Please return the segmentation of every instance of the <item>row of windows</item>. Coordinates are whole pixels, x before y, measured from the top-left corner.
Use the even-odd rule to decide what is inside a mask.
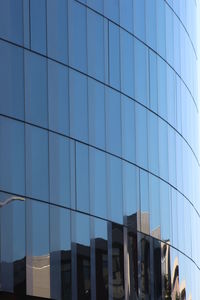
[[[53,203],[95,215],[122,224],[127,224],[129,216],[138,213],[138,220],[137,229],[163,240],[168,240],[174,245],[198,261],[197,251],[199,243],[195,233],[200,220],[195,210],[184,197],[166,183],[145,171],[140,170],[135,166],[114,156],[86,145],[69,139],[65,137],[39,128],[0,116],[0,163],[1,167],[0,182],[1,190]],[[194,183],[198,189],[198,176],[194,179],[194,171],[190,164],[186,165],[186,170],[181,169],[179,158],[183,145],[178,145],[177,176],[180,180],[180,174],[185,174],[183,187]],[[160,132],[162,138],[159,143],[162,150],[159,155],[161,168],[165,171],[167,166],[168,156],[166,152],[167,143],[163,138],[164,134],[168,135],[167,128]],[[155,147],[156,139],[149,139],[149,151],[156,163],[158,155]],[[170,157],[171,165],[171,174],[176,179],[176,174],[174,156],[174,148],[172,148]],[[143,132],[141,132],[136,143],[140,152],[148,147],[143,142]],[[187,230],[182,232],[182,225],[179,229],[177,223],[180,215],[182,222],[182,214],[187,222]],[[170,141],[172,146],[177,143],[175,139]],[[185,237],[185,231],[191,239]],[[196,206],[199,210],[199,204],[195,202]],[[174,219],[170,219],[171,214],[174,215]],[[136,116],[140,116],[139,110]],[[137,124],[141,124],[138,119]],[[194,225],[190,220],[194,220]]]
[[[1,26],[2,30],[7,27],[8,32],[0,32],[0,36],[25,46],[29,48],[29,30],[31,38],[31,49],[69,65],[90,75],[104,82],[120,88],[120,72],[119,65],[121,59],[121,70],[122,74],[121,83],[121,90],[130,96],[142,101],[148,102],[148,87],[145,82],[145,75],[142,81],[139,75],[145,74],[147,65],[147,58],[148,47],[137,40],[129,33],[90,9],[74,0],[67,1],[63,0],[58,3],[54,1],[34,0],[30,0],[30,8],[27,3],[23,6],[24,12],[24,21],[26,28],[24,35],[22,26],[23,22],[22,0],[11,5],[10,1],[1,1],[2,9],[1,22],[6,23]],[[122,19],[134,11],[128,7],[133,4],[135,6],[133,19],[135,23],[136,35],[143,39],[145,34],[144,9],[146,3],[147,11],[146,15],[147,21],[147,35],[150,45],[158,51],[182,77],[191,91],[195,99],[197,99],[196,70],[196,58],[191,45],[185,31],[177,18],[169,7],[164,1],[150,1],[135,0],[134,2],[130,1],[126,1],[127,5],[120,5],[122,12]],[[117,1],[106,0],[104,4],[105,15],[112,19],[115,9],[119,5]],[[134,63],[136,67],[135,78],[132,79]],[[157,23],[154,17],[156,9],[158,10],[158,18]],[[17,31],[21,38],[16,41],[17,35]],[[155,48],[151,43],[156,43],[156,40],[158,44]],[[132,87],[135,79],[135,92]],[[29,21],[29,8],[31,17]],[[46,17],[47,19],[47,32],[46,29]],[[13,22],[18,24],[13,27]],[[124,70],[127,75],[122,75]],[[128,90],[124,85],[129,85]],[[141,90],[141,85],[146,87]],[[28,34],[28,41],[25,39]],[[12,27],[10,23],[12,19]],[[14,32],[10,32],[14,28]],[[116,57],[118,53],[120,57]],[[127,77],[131,78],[127,81]]]
[[[161,299],[175,299],[175,295],[181,297],[184,293],[187,298],[190,294],[195,300],[199,294],[197,281],[199,277],[199,270],[192,261],[169,245],[135,231],[132,226],[124,227],[115,223],[98,219],[93,217],[36,201],[19,199],[12,197],[5,200],[6,196],[1,194],[2,205],[0,209],[1,222],[0,227],[1,250],[0,255],[0,270],[1,290],[54,299],[119,299]]]
[[[71,129],[70,133],[74,134],[78,125],[76,118],[69,121],[69,115],[73,118],[74,114],[79,114],[78,119],[80,123],[86,122],[86,123],[79,132],[79,139],[88,140],[87,134],[87,114],[95,115],[96,122],[103,122],[105,115],[103,118],[103,106],[108,104],[107,98],[113,98],[116,104],[116,108],[120,106],[120,93],[109,88],[98,82],[64,66],[56,63],[43,57],[8,44],[4,42],[0,42],[0,61],[1,65],[0,78],[1,96],[2,100],[0,104],[0,113],[14,117],[44,127],[48,127],[53,130],[69,135],[69,126]],[[122,53],[126,60],[121,65],[121,90],[126,94],[130,94],[142,103],[168,122],[182,134],[191,146],[197,157],[199,152],[198,141],[198,122],[196,109],[191,100],[191,96],[180,80],[168,66],[158,57],[154,53],[149,53],[149,64],[150,82],[148,79],[148,69],[147,65],[148,57],[148,52],[144,52],[145,48],[141,48],[139,43],[135,43],[135,69],[134,64],[130,64],[131,53],[127,52],[128,50],[127,44],[124,40]],[[113,43],[113,49],[110,50],[116,55],[111,55],[110,62],[113,67],[110,70],[110,77],[111,85],[119,89],[118,82],[120,73],[116,49]],[[129,102],[127,96],[122,96],[121,102]],[[116,40],[115,33],[113,33],[114,42]],[[191,124],[194,124],[192,131]],[[101,142],[100,147],[104,147]],[[104,97],[106,100],[104,104]]]
[[[71,212],[66,209],[27,199],[26,202],[11,196],[5,205],[5,195],[1,194],[1,201],[4,197],[0,210],[1,220],[0,229],[1,235],[0,270],[1,290],[54,299],[111,299],[144,299],[152,299],[170,298],[174,299],[175,295],[180,296],[184,293],[188,298],[189,294],[197,300],[198,288],[197,280],[199,276],[199,270],[192,261],[169,245],[147,236],[141,233],[137,233],[132,226],[126,227],[107,221],[102,220],[76,212]],[[7,221],[12,219],[12,223]]]

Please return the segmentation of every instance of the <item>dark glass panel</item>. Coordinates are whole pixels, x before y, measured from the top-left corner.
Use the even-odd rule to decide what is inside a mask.
[[[76,143],[76,193],[77,209],[81,211],[88,212],[88,214],[90,209],[89,192],[89,147],[81,143]]]
[[[48,160],[48,132],[39,128],[28,125],[27,124],[25,129],[26,137],[26,192],[29,197],[32,197],[37,199],[41,199],[45,201],[49,201],[49,184],[48,180],[49,178],[48,171],[49,173]]]
[[[46,53],[46,4],[47,0],[30,0],[30,25],[31,33],[30,31],[31,41],[31,49],[36,51],[45,55]]]
[[[48,42],[47,46],[48,56],[53,58],[66,64],[67,64],[68,60],[68,16],[67,18],[68,12],[68,2],[64,0],[55,1],[53,0],[47,0],[47,42]]]
[[[145,300],[150,299],[150,242],[148,237],[142,234],[140,234],[139,237],[139,246],[140,258],[139,262],[140,270],[139,268],[140,276],[140,298]]]
[[[17,196],[4,193],[0,193],[0,279],[1,285],[0,290],[12,292],[16,294],[25,295],[26,293],[26,275],[25,242],[25,199]]]
[[[0,3],[0,36],[5,39],[7,39],[13,42],[18,44],[23,45],[23,0],[1,0]]]
[[[50,202],[62,205],[66,207],[70,207],[70,143],[69,139],[59,135],[49,132],[49,164],[50,186]]]
[[[69,136],[69,98],[68,75],[68,68],[62,65],[52,61],[48,59],[48,107],[49,125],[49,129]]]
[[[24,86],[23,79],[24,81],[23,72],[23,50],[20,48],[2,41],[0,41],[0,66],[1,64],[0,73],[0,99],[1,97],[0,106],[0,113],[11,116],[20,119],[24,120]]]
[[[20,122],[7,118],[1,116],[0,119],[0,164],[1,168],[0,177],[0,188],[6,191],[22,195],[26,194],[25,193],[25,163],[24,156],[25,158],[24,147],[24,124]]]
[[[47,102],[47,63],[46,58],[43,57],[34,53],[28,52],[30,51],[25,51],[25,118],[28,122],[39,125],[43,127],[48,127]]]
[[[75,138],[83,141],[88,142],[88,116],[87,83],[87,77],[85,76],[80,73],[70,69],[69,76],[69,81],[70,111],[70,135]]]
[[[51,289],[51,298],[56,299],[71,299],[71,248],[70,225],[70,211],[65,209],[54,206],[50,206],[50,267]]]
[[[171,278],[170,259],[170,247],[168,244],[162,243],[161,244],[161,262],[162,280],[162,296],[164,299],[171,300]]]
[[[154,299],[158,299],[161,300],[162,298],[162,285],[161,268],[161,244],[159,240],[153,239],[153,258],[154,264],[153,268],[154,278]]]
[[[49,243],[49,204],[31,200],[27,200],[26,213],[26,243],[27,259],[26,272],[27,276],[27,280],[26,284],[27,294],[40,297],[50,298],[50,266]]]
[[[138,299],[138,275],[139,277],[138,268],[138,251],[137,234],[136,230],[130,227],[128,230],[127,235],[128,233],[128,242],[127,240],[128,245],[128,249],[129,269],[129,282],[130,280],[128,297],[129,300]]]

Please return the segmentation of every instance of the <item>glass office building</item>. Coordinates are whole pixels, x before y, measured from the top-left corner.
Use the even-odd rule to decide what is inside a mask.
[[[0,0],[0,293],[5,300],[6,294],[33,299],[110,300],[159,299],[200,300],[200,193],[198,112],[199,108],[197,88],[197,60],[198,50],[196,37],[198,0]]]

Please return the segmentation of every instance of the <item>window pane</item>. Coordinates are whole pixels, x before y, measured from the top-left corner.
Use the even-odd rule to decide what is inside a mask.
[[[147,169],[147,112],[145,108],[135,103],[135,110],[136,130],[136,163],[140,166]]]
[[[157,61],[157,55],[153,52],[149,50],[149,65],[150,79],[149,83],[150,95],[150,109],[157,113],[158,109],[158,78]]]
[[[93,0],[87,0],[87,5],[97,11],[103,14],[104,6],[104,0],[95,1]],[[84,0],[81,1],[84,2]]]
[[[122,185],[122,164],[121,160],[113,156],[109,155],[107,158],[107,170],[108,180],[107,178],[108,184],[108,190],[109,200],[108,198],[109,204],[109,219],[110,219],[115,222],[123,224],[123,214]]]
[[[169,167],[168,156],[168,126],[163,120],[159,119],[159,123],[158,124],[159,128],[158,133],[159,131],[159,173],[160,177],[168,181],[168,171]]]
[[[176,99],[175,94],[176,90],[175,81],[175,74],[173,70],[168,66],[167,67],[166,71],[167,87],[167,103],[168,117],[168,121],[174,128],[176,125]],[[180,114],[180,111],[179,112]]]
[[[25,238],[25,200],[24,198],[4,193],[0,193],[0,248],[0,273],[1,291],[7,291],[22,295],[26,295],[26,279]]]
[[[56,299],[71,299],[71,245],[70,222],[70,211],[65,209],[54,206],[50,206],[50,261],[51,269],[50,267],[51,290],[51,298]]]
[[[120,44],[121,64],[121,88],[122,92],[133,98],[134,96],[134,60],[133,37],[125,31],[121,29],[120,32]]]
[[[146,41],[148,45],[152,48],[156,50],[156,1],[152,0],[149,0],[145,2],[145,6],[146,24]]]
[[[87,212],[89,213],[89,162],[89,150],[88,146],[85,145],[80,143],[76,143],[76,189],[77,205],[77,209],[81,211]]]
[[[140,265],[139,274],[141,274],[141,275],[139,283],[140,298],[146,299],[150,299],[150,278],[151,280],[150,273],[150,244],[149,237],[146,236],[142,234],[139,234],[139,246],[140,258],[140,262],[139,267]]]
[[[31,31],[30,36],[31,34],[31,49],[46,55],[46,1],[40,0],[30,0],[30,13]]]
[[[13,42],[18,44],[23,45],[23,1],[21,0],[14,0],[16,1],[10,0],[1,0],[0,3],[0,36],[5,39],[7,39]]]
[[[25,114],[26,121],[45,127],[47,127],[48,123],[47,112],[47,66],[46,59],[39,55],[37,55],[31,52],[25,51],[25,100],[26,116]]]
[[[158,175],[159,173],[158,154],[159,150],[158,143],[158,117],[154,114],[150,112],[148,112],[148,160],[149,170],[155,174]]]
[[[38,201],[28,200],[26,208],[27,224],[26,223],[27,229],[26,234],[27,240],[26,242],[27,260],[26,270],[27,278],[26,286],[27,290],[27,294],[40,297],[50,298],[50,266],[49,243],[49,205]]]
[[[48,56],[67,64],[68,60],[68,19],[67,15],[68,7],[67,2],[64,0],[55,1],[53,0],[49,0],[45,2],[47,3],[47,31],[48,37],[47,35],[48,47]]]
[[[166,93],[167,95],[166,84],[167,80],[166,79],[166,64],[159,56],[157,61],[158,73],[158,114],[166,120],[167,120],[167,104]]]
[[[121,107],[120,94],[117,92],[109,88],[106,88],[106,97],[105,101],[106,107],[106,150],[110,152],[116,154],[120,156],[121,154],[121,146],[122,148],[121,141]]]
[[[149,194],[149,178],[148,173],[142,170],[140,170],[140,198],[141,216],[141,231],[144,233],[149,234],[150,232],[150,213]]]
[[[156,177],[152,175],[149,175],[149,189],[150,207],[150,232],[151,236],[156,237],[154,238],[160,239],[160,197],[160,192],[159,179]]]
[[[119,0],[104,0],[104,15],[110,19],[116,22],[117,23],[119,23]]]
[[[156,16],[156,20],[157,42],[157,50],[160,55],[165,58],[166,52],[166,36],[165,31],[166,27],[165,20],[165,9],[166,5],[164,1],[156,1],[156,12],[157,12]]]
[[[121,105],[122,113],[121,111],[122,125],[122,157],[130,161],[131,162],[135,162],[135,146],[136,148],[135,141],[135,108],[134,101],[133,101],[122,95],[121,97],[122,101]]]
[[[88,111],[87,96],[87,77],[79,73],[72,70],[71,69],[69,73],[70,99],[70,135],[75,138],[87,142],[88,140]]]
[[[48,101],[49,121],[49,129],[67,135],[69,134],[69,100],[68,93],[69,95],[68,78],[68,69],[60,64],[54,62],[50,60],[48,62]]]
[[[0,104],[0,112],[7,115],[15,117],[19,119],[24,119],[24,88],[23,79],[24,81],[23,74],[23,53],[22,49],[13,45],[0,41],[0,66],[1,64],[0,73],[0,95],[1,99]]]
[[[49,164],[50,171],[49,169],[50,175],[50,202],[62,205],[66,207],[70,207],[70,144],[68,139],[64,137],[50,132],[49,135],[49,160],[50,166]]]
[[[98,82],[92,79],[88,78],[88,98],[89,120],[89,143],[103,149],[105,149],[105,115],[104,86]]]
[[[119,1],[120,9],[120,25],[124,28],[125,28],[130,32],[132,33],[133,31],[133,1],[131,0],[127,0],[125,1]]]
[[[41,199],[45,201],[49,201],[49,197],[48,190],[49,190],[48,179],[48,135],[47,131],[28,125],[26,127],[26,191],[28,196],[38,199]]]
[[[87,44],[86,46],[87,41],[86,34],[87,30],[86,29],[86,8],[85,6],[81,5],[76,1],[69,1],[69,15],[68,13],[69,22],[69,64],[74,67],[82,71],[86,72],[87,68]]]
[[[107,218],[107,193],[106,186],[107,188],[106,179],[106,157],[105,153],[101,151],[97,151],[96,149],[90,148],[90,201],[91,213],[97,216],[104,217],[102,218]]]
[[[11,119],[0,117],[0,164],[1,168],[0,177],[0,189],[21,195],[25,195],[25,163],[24,159],[25,155],[24,150],[24,124],[20,122],[15,121]]]
[[[169,165],[169,182],[174,186],[176,186],[176,134],[175,130],[168,126],[168,147]]]
[[[174,56],[173,58],[174,52],[174,42],[173,35],[174,37],[173,20],[173,11],[166,4],[166,58],[170,65],[173,66],[174,60]]]
[[[147,47],[146,47],[140,42],[135,39],[134,42],[134,63],[135,71],[134,75],[135,87],[135,99],[147,106],[149,106],[149,84],[148,80],[149,76],[148,67],[148,52]]]
[[[133,4],[134,18],[134,33],[136,36],[144,41],[145,41],[145,1],[143,0],[133,0]]]
[[[161,224],[161,239],[169,243],[171,243],[171,200],[171,189],[168,184],[164,182],[161,179],[160,184],[160,200]]]
[[[103,17],[89,9],[87,11],[87,48],[88,54],[87,52],[88,64],[88,74],[102,81],[104,81],[104,22]]]
[[[120,88],[120,31],[119,27],[114,24],[110,22],[109,23],[109,69],[110,81],[110,85],[114,87],[119,90]]]

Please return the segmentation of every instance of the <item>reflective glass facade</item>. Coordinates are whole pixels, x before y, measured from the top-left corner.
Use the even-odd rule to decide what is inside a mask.
[[[198,121],[197,64],[198,50],[196,37],[198,0],[0,0],[0,291],[17,295],[53,299],[90,300],[179,299],[200,300],[200,203],[199,142]]]

